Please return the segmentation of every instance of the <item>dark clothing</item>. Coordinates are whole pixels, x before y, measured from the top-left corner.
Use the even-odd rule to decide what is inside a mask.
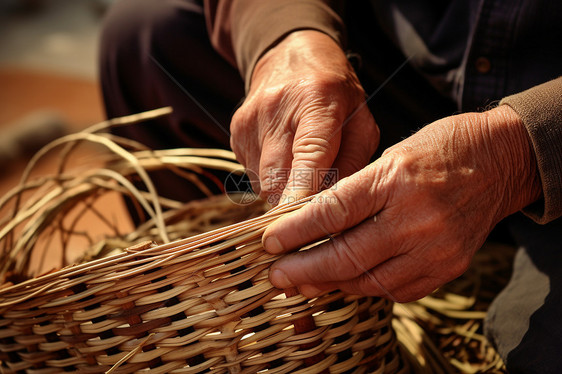
[[[374,14],[386,33],[406,56],[413,56],[411,64],[441,92],[455,101],[458,109],[464,112],[483,108],[491,102],[556,78],[561,74],[560,61],[562,50],[559,46],[562,35],[562,28],[556,26],[562,11],[562,2],[545,1],[469,0],[415,1],[401,0],[385,1],[371,0]]]
[[[525,210],[536,222],[546,223],[562,215],[562,80],[558,79],[548,84],[537,86],[562,75],[562,29],[559,18],[562,13],[562,2],[528,0],[512,1],[455,0],[449,1],[408,1],[404,0],[384,1],[371,0],[373,12],[384,31],[406,56],[411,57],[410,64],[441,93],[454,101],[461,112],[480,110],[508,95],[518,94],[502,102],[511,106],[523,119],[532,140],[542,182],[544,199]]]
[[[371,17],[375,18],[384,32],[400,50],[404,55],[410,57],[410,64],[441,93],[445,96],[451,98],[460,108],[459,101],[460,85],[462,81],[466,53],[471,33],[475,26],[477,17],[479,0],[457,0],[453,1],[371,1],[372,9]]]
[[[224,1],[153,0],[122,0],[115,5],[108,15],[102,37],[101,77],[108,118],[169,105],[173,105],[174,113],[167,118],[138,126],[118,129],[119,134],[136,139],[154,148],[191,147],[229,147],[229,125],[231,117],[249,85],[253,66],[262,54],[289,32],[300,29],[315,29],[326,33],[345,47],[369,98],[368,104],[381,130],[381,145],[378,152],[408,136],[419,127],[456,112],[481,109],[505,96],[531,89],[504,100],[520,114],[529,130],[537,156],[546,199],[527,211],[535,220],[550,223],[540,227],[521,214],[507,221],[518,234],[515,238],[521,247],[512,282],[494,303],[490,312],[488,328],[510,370],[542,373],[562,371],[562,358],[554,353],[562,350],[558,311],[562,311],[562,279],[557,275],[562,251],[558,217],[562,212],[562,79],[554,79],[562,74],[561,22],[562,3],[554,1],[429,1],[346,1],[333,8],[321,0]],[[171,175],[162,175],[155,182],[170,197],[199,197],[188,187],[170,183]],[[551,335],[545,336],[549,324],[556,324]],[[538,85],[551,79],[546,88]],[[425,16],[432,21],[424,24]]]
[[[113,130],[116,135],[134,139],[153,149],[163,149],[183,147],[229,148],[229,130],[230,118],[244,94],[243,83],[237,70],[224,60],[211,46],[206,29],[202,5],[188,1],[168,1],[134,0],[117,2],[106,17],[101,43],[100,66],[101,83],[107,117],[111,118],[167,106],[173,106],[173,113],[169,116],[137,125],[120,127]],[[171,172],[160,171],[150,173],[154,183],[161,195],[181,201],[203,198],[203,194],[191,184]],[[143,220],[131,209],[134,221],[138,223]],[[212,188],[214,183],[210,180],[207,187]]]
[[[237,70],[215,52],[209,41],[202,6],[194,1],[166,1],[161,4],[157,1],[138,0],[132,3],[128,1],[117,2],[106,17],[102,41],[100,70],[106,110],[109,117],[120,116],[165,106],[173,106],[174,114],[147,126],[139,132],[136,127],[119,129],[120,134],[135,138],[152,148],[197,147],[208,147],[229,148],[229,127],[231,115],[244,94],[243,83]]]
[[[482,110],[505,97],[530,89],[538,91],[529,95],[536,97],[550,97],[546,105],[541,101],[530,104],[527,100],[513,99],[519,105],[512,105],[524,120],[533,144],[542,181],[562,181],[562,80],[562,47],[562,25],[559,20],[562,10],[562,2],[543,0],[497,0],[347,1],[293,0],[260,1],[250,0],[226,1],[206,0],[205,4],[210,36],[215,49],[230,61],[235,61],[248,89],[254,63],[269,48],[291,31],[302,29],[314,29],[328,34],[344,48],[360,54],[365,62],[364,72],[376,83],[375,90],[386,80],[377,79],[380,74],[368,65],[393,67],[384,73],[386,78],[401,65],[388,50],[398,50],[401,62],[410,57],[408,67],[415,71],[418,77],[430,83],[434,89],[414,92],[416,99],[423,101],[428,113],[445,101],[452,101],[460,112]],[[543,191],[549,195],[542,202],[550,205],[541,210],[551,215],[538,218],[542,222],[548,222],[562,215],[562,186],[543,185]],[[390,39],[391,49],[380,49],[381,30]],[[427,117],[418,118],[417,122],[406,116],[408,127],[426,124]],[[404,125],[391,126],[390,137],[404,133]],[[427,99],[417,94],[424,91],[441,94],[442,99],[434,102],[435,95],[430,95]],[[529,113],[549,113],[549,118],[523,115]],[[406,84],[411,91],[418,87],[419,79]],[[386,120],[373,111],[378,122]],[[553,79],[555,84],[538,86]],[[400,77],[396,75],[392,77],[391,84]],[[382,91],[376,98],[385,96]],[[409,91],[402,91],[396,98]],[[368,94],[374,92],[365,87]],[[385,141],[384,132],[380,138]],[[405,110],[412,109],[410,104]]]
[[[496,298],[489,309],[485,323],[488,337],[496,344],[497,350],[504,360],[510,373],[562,373],[562,324],[560,320],[562,309],[562,247],[560,239],[562,231],[562,220],[558,219],[546,225],[537,224],[519,214],[508,218],[511,233],[519,248],[514,263],[513,273],[509,284]]]

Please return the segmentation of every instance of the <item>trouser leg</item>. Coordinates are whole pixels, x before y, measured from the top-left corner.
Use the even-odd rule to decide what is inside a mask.
[[[106,112],[109,118],[131,114],[165,106],[172,106],[174,112],[169,116],[144,123],[113,129],[115,134],[139,141],[152,149],[165,149],[183,147],[229,148],[229,127],[231,116],[244,94],[243,83],[237,70],[226,62],[211,46],[206,29],[201,1],[153,0],[120,0],[111,8],[105,20],[101,39],[100,76]],[[161,196],[184,200],[203,197],[194,187],[170,173],[158,172],[151,175]]]
[[[509,283],[494,301],[489,310],[486,322],[487,334],[496,345],[510,373],[558,373],[562,372],[562,231],[562,218],[545,225],[538,225],[522,215],[510,217],[508,222],[519,248],[515,259],[513,273]]]
[[[116,3],[105,20],[101,43],[101,67],[100,74],[107,113],[109,117],[119,116],[169,105],[173,107],[174,113],[169,117],[148,126],[132,126],[122,131],[134,138],[140,138],[156,148],[175,146],[206,147],[219,147],[228,148],[230,118],[236,106],[244,94],[242,81],[237,70],[226,62],[212,47],[208,38],[201,4],[197,1],[151,0],[123,0]]]

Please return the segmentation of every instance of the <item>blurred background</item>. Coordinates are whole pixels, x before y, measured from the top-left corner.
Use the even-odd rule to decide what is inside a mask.
[[[103,17],[113,0],[0,0],[0,199],[20,183],[23,171],[34,153],[49,142],[64,135],[77,132],[105,119],[98,79],[98,52],[99,36]],[[31,273],[40,274],[63,265],[82,253],[91,244],[82,237],[79,242],[70,242],[69,247],[75,249],[75,253],[68,252],[64,254],[57,244],[49,240],[39,241],[31,257]],[[95,201],[94,206],[108,213],[119,230],[127,233],[133,228],[120,195],[109,193]],[[94,242],[101,240],[114,231],[93,212],[88,212],[72,223],[78,231],[82,230],[90,236]],[[93,159],[100,164],[104,161],[98,160],[102,148],[87,144],[73,153],[66,164],[70,167],[91,167]],[[48,153],[34,168],[31,177],[35,178],[56,171],[60,160],[59,151]],[[6,204],[0,210],[0,219],[8,218],[13,214],[14,204]],[[77,203],[74,210],[81,209]]]
[[[104,119],[104,114],[98,82],[97,63],[99,33],[103,16],[113,0],[0,0],[0,196],[16,184],[28,159],[37,149],[51,140],[64,134],[77,131]]]

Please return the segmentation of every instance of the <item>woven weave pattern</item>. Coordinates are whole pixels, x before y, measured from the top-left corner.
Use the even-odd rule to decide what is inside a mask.
[[[265,252],[260,239],[267,226],[280,217],[305,205],[306,201],[276,207],[260,217],[254,217],[266,207],[258,202],[252,205],[239,204],[233,196],[212,196],[206,183],[209,169],[238,173],[240,168],[230,151],[197,149],[150,150],[140,144],[104,133],[108,126],[127,125],[170,113],[169,107],[97,124],[81,133],[66,136],[48,145],[37,154],[24,171],[20,185],[0,201],[0,209],[9,209],[9,214],[0,221],[0,276],[6,283],[0,286],[0,373],[222,373],[392,373],[409,371],[409,363],[402,360],[392,326],[392,302],[378,298],[351,296],[336,292],[308,300],[294,289],[282,290],[274,288],[268,280],[269,267],[278,258]],[[78,264],[36,277],[30,269],[30,259],[34,249],[50,257],[37,243],[50,244],[59,232],[64,255],[70,249],[71,237],[85,235],[75,226],[84,211],[92,212],[115,233],[88,248],[78,259]],[[128,234],[120,234],[111,222],[110,208],[103,212],[96,208],[97,198],[111,191],[127,196],[146,212],[148,220]],[[147,172],[154,170],[170,171],[192,183],[210,198],[185,204],[159,196]],[[106,165],[67,170],[67,162],[82,143],[99,144],[109,151]],[[53,174],[34,181],[29,174],[37,161],[47,153],[59,150],[59,164]],[[126,178],[141,179],[146,189],[139,189]],[[165,243],[157,247],[152,240]],[[72,216],[78,205],[79,215]],[[119,250],[134,243],[140,243],[123,250]]]
[[[404,370],[397,352],[396,338],[390,326],[392,302],[379,298],[347,296],[337,291],[309,301],[293,290],[278,290],[268,282],[268,269],[276,257],[266,253],[261,246],[261,236],[267,225],[283,214],[300,207],[303,203],[276,208],[263,216],[201,235],[159,246],[148,243],[107,258],[73,266],[0,290],[0,347],[3,372],[53,373],[62,372],[99,373],[103,372],[130,373],[139,371],[153,373],[328,373],[398,372]]]
[[[231,151],[207,149],[150,150],[140,144],[105,133],[107,127],[133,124],[170,113],[170,107],[110,120],[52,142],[35,155],[24,172],[19,185],[0,199],[0,321],[0,373],[133,373],[241,373],[281,373],[285,372],[328,373],[404,373],[507,372],[500,357],[482,333],[482,323],[494,294],[506,285],[515,248],[493,246],[476,254],[472,274],[467,273],[438,292],[413,303],[393,305],[382,299],[350,297],[335,293],[307,301],[294,290],[275,290],[267,280],[268,266],[276,259],[264,252],[260,243],[261,233],[271,221],[299,206],[280,206],[261,218],[250,219],[266,212],[271,206],[248,193],[215,195],[209,187],[222,185],[211,171],[223,171],[239,176],[243,171]],[[155,170],[172,172],[200,190],[207,198],[187,203],[160,196],[147,172]],[[117,211],[103,199],[108,193],[126,196],[147,221],[129,231],[120,231]],[[32,178],[31,171],[44,155],[57,151],[57,163],[52,173]],[[95,158],[77,163],[78,169],[67,163],[77,156],[82,146],[91,144],[103,145],[105,152],[96,151]],[[81,219],[88,213],[107,229],[104,234],[80,225]],[[34,278],[48,268],[60,268],[71,263],[81,264]],[[129,180],[142,180],[145,188],[131,184]],[[152,241],[168,244],[153,249]],[[170,242],[198,234],[202,235],[174,243]],[[242,224],[218,229],[245,220]]]

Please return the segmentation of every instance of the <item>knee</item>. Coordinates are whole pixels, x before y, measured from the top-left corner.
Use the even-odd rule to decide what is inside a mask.
[[[185,38],[186,34],[193,34],[196,29],[199,37],[206,37],[202,6],[196,1],[177,2],[165,0],[122,0],[116,2],[110,9],[104,20],[100,41],[100,56],[102,69],[109,63],[116,65],[123,64],[129,68],[133,65],[138,64],[154,53],[154,49],[161,50],[163,45],[173,49],[180,48],[176,43],[181,43],[182,48],[189,48],[189,38]]]
[[[122,0],[116,2],[109,10],[103,22],[100,43],[100,53],[103,64],[110,56],[112,57],[132,55],[133,51],[138,53],[140,49],[140,41],[152,22],[153,9],[155,8],[154,1],[146,0]]]
[[[532,244],[520,240],[521,247],[515,257],[512,277],[508,285],[496,298],[489,309],[486,321],[486,333],[497,349],[510,373],[560,373],[562,369],[562,324],[559,317],[562,306],[562,291],[559,267],[562,260],[560,245],[552,238],[558,238],[560,228],[556,223],[543,226],[534,225],[520,226],[518,221],[511,221],[512,226]]]

